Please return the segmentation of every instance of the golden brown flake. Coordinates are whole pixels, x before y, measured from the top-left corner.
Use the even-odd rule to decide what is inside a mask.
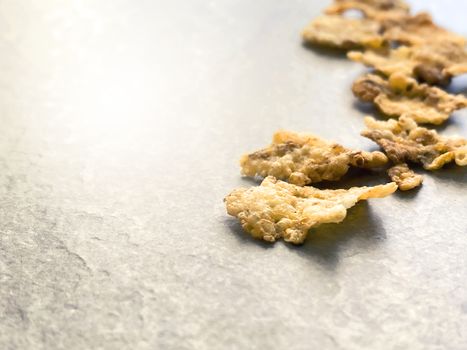
[[[338,16],[321,16],[312,21],[304,30],[302,34],[304,41],[308,43],[347,50],[367,47],[372,48],[377,48],[381,46],[383,42],[383,38],[379,33],[381,25],[374,21],[369,19],[351,19]]]
[[[384,150],[389,158],[396,164],[406,163],[410,162],[415,163],[422,164],[425,169],[430,170],[435,170],[441,168],[447,163],[454,161],[460,166],[467,166],[467,140],[462,138],[444,137],[438,134],[435,130],[431,130],[418,126],[414,120],[408,117],[402,116],[397,120],[391,119],[387,121],[377,121],[373,118],[369,117],[365,118],[365,122],[367,129],[362,132],[362,135],[372,140],[381,146]]]
[[[272,177],[267,177],[260,186],[247,189],[243,188],[237,189],[228,195],[225,199],[228,214],[238,218],[244,230],[250,233],[253,237],[267,241],[274,242],[282,237],[285,241],[297,244],[303,243],[310,228],[317,226],[323,223],[338,223],[344,220],[348,209],[355,205],[358,201],[373,198],[383,198],[393,193],[397,188],[395,183],[371,187],[355,187],[348,190],[321,190],[311,187],[301,187],[283,182]]]
[[[352,51],[348,53],[348,57],[353,60],[374,68],[386,76],[390,76],[395,73],[399,73],[411,77],[416,77],[419,81],[427,83],[431,85],[444,85],[448,84],[453,76],[459,75],[467,72],[467,53],[464,48],[450,42],[443,42],[410,47],[402,46],[394,50],[385,49],[375,50],[369,50],[363,52]]]
[[[259,176],[263,177],[272,176],[300,186],[325,180],[336,181],[346,174],[350,166],[362,168],[377,168],[387,164],[387,158],[383,153],[379,152],[351,151],[338,144],[328,142],[309,134],[280,131],[274,135],[272,144],[266,148],[242,157],[240,162],[243,174],[247,176]]]
[[[407,191],[420,186],[423,181],[423,176],[417,174],[409,168],[407,164],[403,163],[404,164],[399,164],[392,167],[388,170],[388,174],[392,181],[398,185],[399,189],[403,191]]]
[[[444,85],[450,82],[452,77],[467,73],[467,53],[464,47],[448,41],[438,42],[413,47],[413,55],[412,60],[417,63],[414,68],[413,73],[416,78],[421,81],[430,84],[435,84]]]
[[[380,110],[385,114],[392,117],[397,117],[404,115],[413,119],[418,123],[423,123],[440,124],[449,118],[453,111],[467,107],[467,99],[461,95],[452,95],[436,87],[433,87],[426,84],[419,84],[415,79],[409,78],[399,73],[395,73],[387,80],[377,75],[371,74],[366,75],[357,80],[353,85],[352,90],[355,96],[365,102],[371,102],[377,105]]]
[[[403,46],[395,50],[369,50],[362,52],[352,51],[348,53],[348,56],[351,60],[362,63],[373,68],[387,76],[396,73],[402,73],[409,76],[412,75],[414,69],[417,63],[412,60],[413,53],[411,48]]]
[[[385,22],[386,27],[383,35],[386,40],[395,42],[409,46],[440,43],[448,42],[461,47],[465,47],[465,38],[436,25],[428,13],[421,13],[414,16],[407,16],[399,21],[391,23]]]

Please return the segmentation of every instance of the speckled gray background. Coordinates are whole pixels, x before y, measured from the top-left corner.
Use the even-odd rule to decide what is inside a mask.
[[[277,128],[314,132],[353,147],[373,148],[373,144],[359,136],[364,112],[354,104],[349,84],[365,69],[336,55],[302,48],[299,32],[328,2],[313,0],[185,0],[160,1],[140,0],[77,0],[1,1],[0,9],[0,349],[467,349],[467,266],[466,171],[452,167],[427,177],[423,189],[357,205],[342,225],[325,225],[314,231],[304,246],[270,245],[251,240],[225,212],[222,199],[233,187],[254,185],[239,175],[238,158],[242,153],[266,145]],[[435,11],[438,22],[467,35],[465,24],[466,2],[454,0],[417,1],[413,7]],[[450,123],[440,128],[443,133],[467,135],[467,111],[457,113]],[[338,185],[371,184],[385,182],[385,177],[366,175]],[[467,81],[459,80],[454,90],[467,91]]]

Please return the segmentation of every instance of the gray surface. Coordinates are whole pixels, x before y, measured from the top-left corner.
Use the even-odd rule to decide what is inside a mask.
[[[357,205],[343,225],[327,225],[315,230],[305,245],[299,248],[280,243],[273,246],[250,240],[226,214],[221,200],[232,188],[254,184],[240,177],[237,161],[241,153],[266,145],[277,128],[314,132],[350,146],[372,148],[372,143],[358,136],[364,113],[356,108],[348,86],[365,69],[339,57],[306,49],[300,43],[299,30],[325,6],[326,1],[225,0],[221,1],[153,1],[118,0],[114,1],[0,1],[0,349],[467,349],[467,226],[465,206],[467,172],[453,167],[428,176],[422,190]],[[458,1],[419,1],[415,3],[437,11],[436,19],[465,35],[465,3]],[[444,133],[467,135],[467,112],[460,112],[442,129]],[[339,185],[383,183],[384,177],[366,176]]]

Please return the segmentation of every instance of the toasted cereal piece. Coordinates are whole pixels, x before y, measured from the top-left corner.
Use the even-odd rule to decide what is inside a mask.
[[[368,50],[364,52],[354,51],[349,52],[347,56],[352,60],[358,62],[365,64],[367,66],[375,68],[379,72],[387,76],[389,76],[395,73],[399,73],[411,76],[417,63],[412,60],[413,53],[411,48],[404,46],[402,46],[395,50],[389,50],[385,49],[377,50]]]
[[[401,116],[398,120],[392,119],[385,121],[377,121],[373,118],[369,117],[364,118],[367,129],[362,132],[362,135],[372,140],[382,147],[390,160],[396,164],[405,163],[417,163],[422,165],[426,170],[434,170],[439,169],[447,163],[454,161],[460,166],[467,166],[467,139],[451,137],[450,138],[439,135],[435,130],[431,130],[418,126],[414,120],[405,116]]]
[[[407,191],[420,186],[423,181],[423,176],[415,173],[414,171],[410,169],[406,163],[402,163],[392,167],[388,170],[388,174],[392,181],[398,185],[399,189],[403,191]]]
[[[427,13],[420,13],[414,16],[407,16],[399,21],[391,23],[386,22],[383,36],[386,40],[409,46],[439,43],[443,43],[448,42],[463,48],[466,43],[465,38],[447,30],[439,26],[434,23],[431,16]]]
[[[381,22],[390,21],[400,21],[400,19],[409,15],[410,8],[405,1],[401,0],[335,0],[333,5],[332,5],[326,9],[326,14],[342,14],[349,10],[358,10],[362,12],[366,18],[374,19]]]
[[[411,77],[416,77],[420,82],[425,82],[431,85],[446,85],[450,83],[452,77],[467,72],[467,53],[464,48],[450,42],[441,42],[439,43],[429,43],[422,45],[410,47],[402,46],[394,50],[387,49],[373,50],[368,50],[364,52],[352,51],[348,53],[348,57],[353,60],[374,68],[381,73],[388,77],[395,73],[399,73]]]
[[[288,242],[299,244],[303,243],[310,228],[326,223],[338,223],[344,220],[348,209],[355,205],[358,201],[373,198],[384,198],[397,190],[397,185],[393,183],[371,187],[355,187],[347,190],[343,189],[335,190],[321,190],[311,187],[301,187],[278,180],[273,177],[267,177],[260,186],[254,187],[248,189],[244,188],[237,189],[230,193],[225,199],[228,214],[238,218],[244,230],[256,238],[271,242],[275,241],[281,238]]]
[[[445,85],[449,83],[452,77],[467,73],[467,52],[464,46],[460,46],[450,41],[445,41],[441,42],[432,42],[428,44],[413,47],[413,60],[418,63],[414,66],[413,75],[420,81],[425,82],[431,85]]]
[[[440,124],[447,120],[454,111],[460,109],[467,107],[467,99],[462,95],[452,95],[436,87],[430,86],[426,84],[420,84],[414,79],[405,76],[399,73],[395,73],[387,80],[378,75],[368,74],[358,79],[353,85],[352,90],[355,96],[364,102],[373,102],[385,115],[393,117],[397,117],[404,115],[413,119],[418,123],[423,123]]]
[[[311,22],[303,31],[302,35],[305,42],[312,44],[347,50],[362,48],[379,48],[383,42],[383,38],[379,33],[381,26],[379,23],[369,19],[351,19],[338,16],[320,16]]]
[[[240,161],[243,175],[264,177],[271,176],[301,186],[326,180],[333,181],[341,179],[347,172],[350,166],[369,169],[383,167],[387,162],[387,158],[382,152],[370,152],[349,150],[338,144],[331,143],[309,134],[280,131],[274,135],[272,144],[266,148],[243,156]]]

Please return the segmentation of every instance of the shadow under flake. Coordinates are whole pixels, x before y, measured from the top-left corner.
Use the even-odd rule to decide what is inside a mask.
[[[454,94],[467,94],[467,74],[463,74],[463,75],[453,78],[453,79],[450,85],[446,89],[449,93]]]
[[[443,182],[451,182],[463,184],[467,184],[467,167],[463,167],[459,166],[454,163],[450,163],[441,169],[434,171],[426,172],[431,176],[437,180],[441,180]]]
[[[386,239],[386,232],[378,216],[371,211],[370,205],[366,202],[361,202],[349,209],[346,217],[344,221],[338,224],[324,224],[310,230],[308,237],[304,244],[299,247],[288,245],[290,249],[294,249],[300,254],[318,263],[328,269],[335,269],[342,259],[364,253],[368,250],[380,244]]]
[[[331,58],[341,60],[347,60],[347,51],[342,49],[327,47],[314,45],[306,42],[302,42],[302,47],[315,53],[320,56],[324,56],[328,58]]]
[[[361,117],[368,116],[372,116],[380,120],[384,120],[388,119],[388,117],[378,110],[374,104],[372,103],[368,103],[362,102],[356,98],[355,99],[353,103],[353,108],[364,114],[365,115]]]
[[[418,196],[424,185],[422,183],[422,185],[413,189],[406,191],[397,190],[393,195],[398,199],[404,201],[412,201]],[[418,174],[421,172],[415,169],[414,171]]]
[[[440,125],[426,124],[420,124],[421,127],[424,127],[428,129],[433,129],[437,131],[435,132],[441,133],[443,132],[450,127],[455,126],[459,124],[456,120],[455,112],[454,114],[450,116],[450,118],[445,121],[441,124]]]

